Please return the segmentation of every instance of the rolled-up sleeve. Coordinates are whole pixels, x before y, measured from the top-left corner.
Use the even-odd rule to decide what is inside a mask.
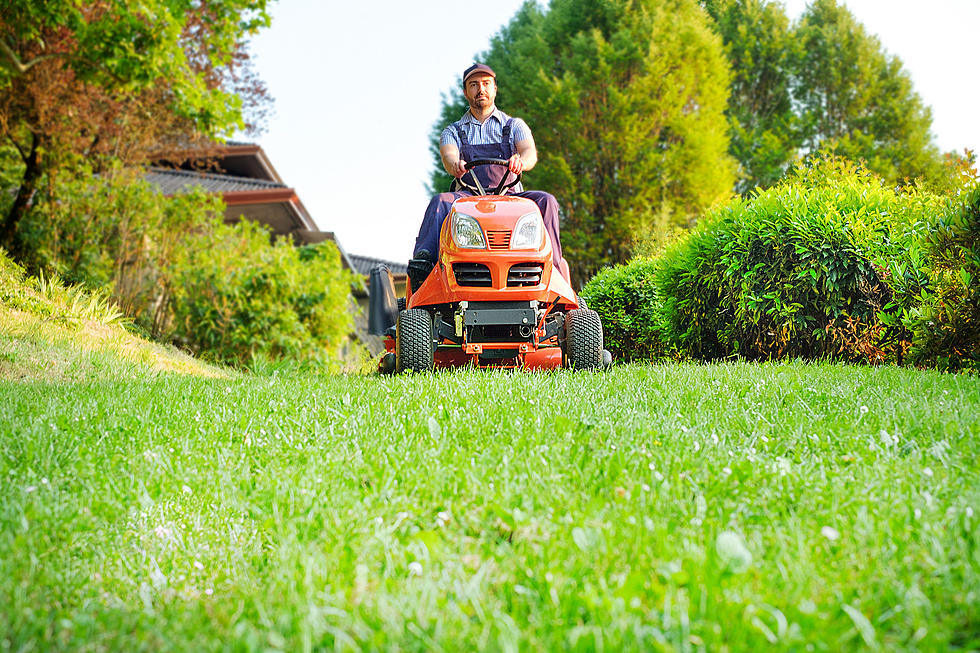
[[[532,139],[531,131],[527,124],[520,118],[514,118],[512,123],[511,132],[511,136],[514,143],[526,140]]]
[[[452,125],[444,129],[440,138],[440,147],[452,144],[459,149],[461,147],[458,136]]]

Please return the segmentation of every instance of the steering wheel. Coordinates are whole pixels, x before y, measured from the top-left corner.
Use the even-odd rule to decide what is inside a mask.
[[[509,167],[509,161],[504,159],[478,159],[467,162],[464,167],[467,172],[471,171],[474,167],[486,165],[500,165],[505,167]],[[503,176],[500,182],[492,194],[499,195],[520,183],[522,176],[521,174],[516,174],[514,180],[507,184],[507,178],[510,173],[509,168]],[[462,180],[462,177],[456,180],[458,183],[470,190],[476,191],[480,195],[486,195],[491,194],[484,190],[480,181],[475,173],[471,175],[476,185],[475,187]]]

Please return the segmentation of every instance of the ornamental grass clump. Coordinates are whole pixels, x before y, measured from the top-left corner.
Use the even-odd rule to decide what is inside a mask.
[[[797,169],[783,183],[754,196],[710,211],[691,235],[667,251],[658,277],[664,340],[683,355],[705,359],[739,356],[749,359],[802,358],[829,358],[858,362],[900,361],[910,346],[911,333],[902,319],[882,320],[882,316],[900,315],[911,307],[928,281],[927,263],[920,240],[932,215],[943,212],[943,199],[913,190],[894,190],[860,166],[839,158],[826,158]]]

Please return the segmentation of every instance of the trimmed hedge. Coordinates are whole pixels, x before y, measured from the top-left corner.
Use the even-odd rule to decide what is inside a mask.
[[[879,315],[907,308],[926,282],[920,237],[931,215],[944,209],[941,198],[912,191],[894,191],[862,168],[841,159],[825,159],[808,168],[798,169],[787,181],[748,200],[740,200],[709,213],[698,230],[666,253],[659,278],[665,339],[686,355],[698,358],[744,357],[751,360],[791,357],[877,362],[901,359],[910,342],[904,325],[882,323]]]
[[[733,357],[760,360],[780,358],[829,359],[868,363],[907,362],[949,370],[978,369],[980,347],[980,185],[954,200],[917,190],[891,188],[858,165],[831,156],[800,167],[778,186],[710,211],[695,230],[671,246],[660,259],[640,259],[602,271],[581,292],[601,315],[608,343],[619,359],[649,359],[665,355],[706,360]]]
[[[972,370],[980,372],[980,183],[961,196],[951,211],[938,217],[924,240],[925,247],[932,263],[928,287],[920,293],[918,306],[906,312],[902,323],[914,334],[910,357],[916,364],[933,366],[946,371]]]

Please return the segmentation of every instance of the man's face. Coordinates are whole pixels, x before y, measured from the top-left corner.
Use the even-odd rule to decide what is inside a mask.
[[[496,85],[493,77],[484,73],[477,73],[467,79],[464,89],[464,94],[471,108],[475,110],[482,110],[494,105],[496,93]]]

